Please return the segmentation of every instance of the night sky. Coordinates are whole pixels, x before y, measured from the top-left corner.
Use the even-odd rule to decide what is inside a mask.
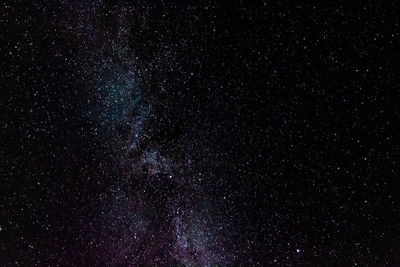
[[[363,266],[400,266],[400,4],[395,1],[365,1],[361,4],[350,4],[346,1],[294,3],[262,0],[245,1],[55,0],[29,1],[5,0],[0,5],[0,37],[1,43],[0,92],[0,266]]]

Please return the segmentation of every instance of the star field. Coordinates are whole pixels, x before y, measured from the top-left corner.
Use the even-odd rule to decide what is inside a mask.
[[[399,4],[394,1],[351,4],[340,1],[336,3],[286,3],[279,1],[234,1],[227,3],[212,1],[66,1],[62,0],[22,1],[11,0],[0,4],[1,69],[0,186],[0,266],[396,266],[400,264],[399,117]]]

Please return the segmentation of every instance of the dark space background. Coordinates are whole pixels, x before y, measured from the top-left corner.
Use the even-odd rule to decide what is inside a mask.
[[[400,266],[400,172],[399,5],[396,1],[365,1],[361,4],[349,4],[344,1],[293,4],[281,1],[94,1],[4,1],[0,6],[1,65],[0,194],[0,266],[136,266],[140,265],[177,266]]]

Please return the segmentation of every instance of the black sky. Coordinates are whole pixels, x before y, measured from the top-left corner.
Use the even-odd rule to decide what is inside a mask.
[[[399,103],[399,5],[394,1],[371,1],[350,5],[344,1],[289,4],[281,1],[232,1],[228,3],[187,1],[164,2],[154,1],[105,1],[6,1],[0,5],[1,68],[0,211],[0,263],[5,266],[62,265],[133,266],[155,264],[161,266],[198,265],[249,266],[397,266],[400,262]]]

